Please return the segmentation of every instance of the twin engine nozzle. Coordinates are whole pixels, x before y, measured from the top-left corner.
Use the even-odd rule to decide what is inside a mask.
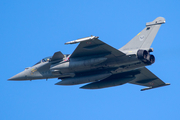
[[[152,56],[149,52],[150,52],[152,51],[147,52],[149,51],[143,50],[139,50],[138,49],[137,54],[138,59],[139,59],[145,63],[145,64],[150,65],[154,63],[155,62],[155,58],[153,54]]]

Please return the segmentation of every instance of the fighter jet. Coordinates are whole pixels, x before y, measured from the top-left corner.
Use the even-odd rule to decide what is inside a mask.
[[[116,49],[107,44],[103,42],[96,36],[92,36],[79,39],[72,41],[64,43],[67,44],[72,44],[79,43],[79,44],[72,54],[63,54],[59,51],[60,52],[55,52],[53,56],[44,58],[37,63],[31,67],[25,68],[25,70],[10,78],[8,80],[18,81],[27,80],[57,78],[62,80],[58,82],[54,85],[73,85],[89,83],[79,88],[86,89],[97,89],[111,87],[121,85],[128,83],[145,86],[147,87],[140,90],[142,91],[159,87],[165,86],[170,84],[164,82],[144,66],[152,65],[155,61],[155,57],[151,53],[153,52],[153,48],[150,48],[151,45],[160,27],[166,20],[162,17],[157,17],[154,21],[146,23],[146,27],[131,40],[125,45],[121,49]]]

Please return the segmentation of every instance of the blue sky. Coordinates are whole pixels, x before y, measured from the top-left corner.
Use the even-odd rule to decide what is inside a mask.
[[[143,1],[138,0],[134,1],[127,0],[125,1],[113,0],[109,1],[91,0],[87,1],[79,0],[74,1],[72,0],[61,1],[57,0],[50,1],[44,0],[33,0],[29,1],[17,0],[2,0],[0,4],[0,46],[1,50],[0,55],[1,70],[0,89],[0,120],[37,120],[41,119],[46,120],[58,119],[63,120],[95,120],[99,119],[106,120],[125,120],[129,119],[144,120],[161,120],[179,120],[180,116],[180,95],[179,93],[180,89],[179,68],[180,64],[179,47],[179,25],[180,18],[179,14],[180,8],[179,6],[180,2],[176,0],[168,1],[159,0]],[[99,36],[101,40],[118,49],[124,45],[136,35],[145,27],[145,23],[151,21],[160,16],[166,18],[166,23],[162,25],[152,45],[156,59],[156,62],[148,68],[160,78],[164,81],[172,84],[169,86],[155,89],[142,92],[139,90],[145,87],[135,85],[127,84],[120,86],[97,90],[90,90],[78,89],[83,85],[69,86],[61,86],[53,85],[59,80],[55,79],[16,82],[12,81],[7,81],[7,79],[24,70],[24,68],[31,66],[43,58],[51,55],[55,52],[60,51],[65,54],[72,53],[77,45],[64,45],[65,42],[79,38],[92,35]]]

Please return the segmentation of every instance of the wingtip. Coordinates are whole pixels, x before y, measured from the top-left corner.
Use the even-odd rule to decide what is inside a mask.
[[[156,88],[166,86],[171,84],[169,83],[164,83],[166,84],[154,87],[149,87],[141,89],[141,91],[143,91]]]
[[[165,85],[172,85],[170,83],[166,83]]]

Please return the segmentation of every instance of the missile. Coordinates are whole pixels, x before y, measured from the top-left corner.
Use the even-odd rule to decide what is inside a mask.
[[[107,60],[107,58],[103,58],[105,57],[101,58],[94,58],[86,60],[76,61],[72,61],[63,63],[53,66],[52,65],[50,69],[53,70],[64,69],[69,68],[73,68],[86,67],[99,64]]]
[[[94,75],[84,76],[78,77],[66,78],[59,82],[54,85],[75,85],[84,83],[93,82],[104,79],[112,75],[111,73],[104,73],[102,74],[98,74]]]
[[[109,87],[121,85],[133,80],[134,79],[136,78],[134,77],[124,77],[126,78],[115,79],[111,79],[103,80],[95,82],[85,85],[79,88],[84,89],[97,89]]]
[[[84,41],[91,40],[96,38],[100,38],[96,36],[90,36],[92,37],[87,37],[78,39],[73,41],[67,42],[66,41],[65,45],[69,44],[73,44],[78,43]]]

